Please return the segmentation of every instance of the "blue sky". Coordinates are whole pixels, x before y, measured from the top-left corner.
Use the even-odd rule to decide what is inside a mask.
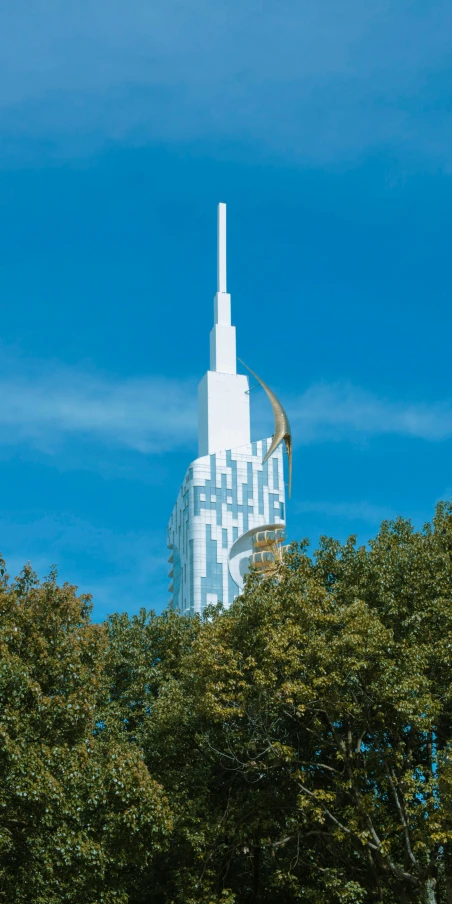
[[[93,593],[97,619],[114,610],[163,609],[167,599],[165,526],[187,465],[196,454],[196,386],[208,365],[208,342],[215,288],[216,203],[228,203],[228,276],[240,355],[278,392],[292,421],[295,449],[293,498],[289,510],[289,538],[357,535],[363,543],[375,533],[382,518],[403,513],[419,525],[431,518],[436,501],[452,495],[451,282],[450,223],[452,204],[452,8],[448,2],[369,2],[321,0],[223,3],[127,0],[68,3],[18,0],[0,13],[0,283],[1,299],[0,370],[1,549],[13,574],[29,559],[42,577],[55,562],[61,578]],[[259,392],[252,394],[255,437],[271,434],[271,417]]]

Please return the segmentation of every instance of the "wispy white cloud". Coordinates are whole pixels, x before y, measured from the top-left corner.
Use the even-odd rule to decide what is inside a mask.
[[[318,384],[311,387],[302,395],[292,400],[290,408],[291,421],[296,440],[300,444],[327,441],[357,441],[380,435],[398,435],[436,442],[452,437],[452,402],[448,400],[433,402],[406,403],[382,398],[348,383]]]
[[[106,374],[96,374],[80,367],[68,367],[57,362],[25,364],[7,357],[0,372],[0,443],[11,445],[28,444],[47,454],[53,454],[67,441],[77,439],[111,448],[124,448],[148,455],[158,454],[183,448],[196,455],[197,401],[196,382],[154,376],[126,380]],[[314,384],[298,397],[285,398],[296,445],[343,441],[359,442],[383,435],[405,436],[433,442],[452,438],[452,403],[447,400],[430,403],[404,403],[381,398],[350,383]],[[257,414],[255,430],[259,436],[272,434],[271,415],[265,398],[262,394],[251,399]]]
[[[0,440],[5,444],[29,443],[44,452],[51,453],[66,439],[75,437],[128,448],[144,453],[160,453],[180,447],[194,447],[196,435],[196,384],[162,377],[151,377],[144,379],[122,380],[90,373],[80,369],[56,365],[28,367],[26,371],[0,375]]]
[[[263,5],[255,0],[230,0],[226,3],[209,3],[204,0],[127,0],[81,0],[75,5],[56,0],[18,0],[4,5],[0,17],[2,39],[0,93],[3,139],[13,142],[15,154],[22,139],[36,139],[71,155],[88,152],[108,142],[145,143],[149,141],[226,141],[229,146],[252,146],[253,152],[288,157],[297,161],[338,162],[383,146],[450,166],[448,86],[452,28],[452,9],[448,0],[413,4],[410,0],[363,2],[356,0],[305,0],[273,0]]]

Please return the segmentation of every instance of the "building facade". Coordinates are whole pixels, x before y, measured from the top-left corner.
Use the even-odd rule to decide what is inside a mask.
[[[242,590],[245,576],[252,561],[263,557],[259,551],[262,536],[279,539],[285,527],[286,511],[283,444],[279,443],[266,459],[275,438],[266,438],[252,443],[250,437],[250,405],[248,377],[236,372],[236,335],[231,320],[231,299],[226,290],[226,205],[218,206],[218,290],[214,299],[214,324],[210,337],[210,369],[201,381],[198,392],[198,458],[190,464],[178,495],[167,529],[167,542],[169,550],[170,606],[181,614],[201,614],[206,605],[219,602],[228,607]]]

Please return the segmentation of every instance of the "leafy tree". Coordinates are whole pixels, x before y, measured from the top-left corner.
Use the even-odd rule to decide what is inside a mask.
[[[201,628],[200,620],[179,616],[170,610],[159,616],[142,609],[139,614],[130,618],[126,613],[115,614],[106,620],[107,646],[103,664],[109,689],[108,706],[105,711],[105,718],[111,726],[139,744],[143,744],[148,723],[152,716],[154,703],[167,681],[180,678],[182,664]]]
[[[66,585],[59,589],[53,575],[40,586],[29,568],[11,585],[4,577],[0,590],[0,782],[0,900],[37,904],[122,901],[131,904],[321,904],[452,904],[452,505],[440,504],[432,524],[417,532],[408,521],[385,522],[368,548],[323,538],[315,555],[308,555],[307,543],[293,546],[268,580],[251,574],[244,593],[226,613],[219,607],[205,611],[203,619],[182,619],[172,613],[112,616],[103,626],[90,623],[89,602]]]
[[[171,825],[171,816],[162,787],[150,777],[138,745],[131,744],[118,732],[110,732],[102,719],[109,702],[109,690],[104,681],[104,663],[108,645],[106,627],[90,623],[89,597],[77,597],[74,586],[57,587],[55,573],[41,585],[29,567],[10,585],[2,567],[0,599],[0,901],[34,904],[126,902],[140,871],[165,844]]]
[[[182,857],[172,864],[164,854],[159,857],[159,876],[151,869],[151,887],[157,887],[162,874],[171,893],[167,900],[202,902],[229,900],[239,902],[429,902],[450,900],[451,799],[452,511],[449,505],[439,505],[433,525],[418,533],[403,519],[384,524],[369,548],[357,547],[353,537],[344,545],[324,538],[313,560],[304,547],[293,547],[274,580],[250,579],[245,594],[226,613],[211,612],[181,664],[179,678],[170,678],[160,689],[142,741],[148,767],[164,785],[174,809],[181,802],[176,819]]]
[[[148,869],[144,871],[139,890],[132,895],[131,902],[157,901],[164,902],[182,901],[186,904],[191,900],[190,888],[195,896],[191,899],[202,901],[199,874],[206,846],[204,830],[212,820],[208,765],[206,758],[197,754],[196,736],[196,718],[183,691],[183,680],[186,675],[186,661],[203,629],[199,618],[183,618],[170,611],[158,616],[143,610],[139,616],[114,615],[107,622],[108,648],[105,658],[105,680],[109,687],[109,705],[105,711],[105,719],[112,731],[120,732],[141,747],[149,771],[164,787],[170,803],[173,823],[170,845],[159,852]],[[230,904],[223,895],[221,904]],[[211,895],[207,900],[215,902]]]

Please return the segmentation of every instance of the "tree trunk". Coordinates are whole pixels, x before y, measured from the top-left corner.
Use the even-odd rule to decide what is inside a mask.
[[[437,904],[436,889],[436,879],[432,878],[427,880],[424,891],[424,904]]]
[[[257,902],[259,901],[260,893],[260,857],[261,853],[260,849],[260,845],[255,843],[253,847],[253,883],[254,901]]]

